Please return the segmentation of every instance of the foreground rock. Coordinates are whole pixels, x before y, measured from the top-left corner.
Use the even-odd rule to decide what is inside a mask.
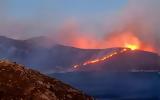
[[[69,86],[56,79],[51,78],[40,73],[36,71],[30,69],[26,69],[21,65],[15,64],[17,63],[12,63],[8,61],[0,61],[0,98],[4,100],[27,100],[93,100],[93,98],[89,96],[86,95],[80,91]]]

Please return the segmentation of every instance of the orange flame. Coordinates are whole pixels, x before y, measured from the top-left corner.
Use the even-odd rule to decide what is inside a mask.
[[[86,36],[87,37],[83,36],[76,36],[78,35],[69,36],[68,42],[64,43],[65,44],[66,44],[80,48],[86,49],[90,49],[105,48],[122,47],[127,48],[131,48],[129,49],[133,50],[137,49],[146,51],[155,52],[155,49],[149,44],[144,42],[135,35],[134,33],[130,32],[121,32],[123,33],[116,34],[112,34],[112,36],[106,36],[108,37],[104,40],[98,40],[92,37]]]
[[[136,45],[132,44],[126,44],[125,47],[130,48],[131,50],[135,50],[140,48]]]
[[[152,46],[141,41],[137,36],[130,32],[125,32],[114,36],[110,36],[112,37],[106,39],[107,43],[106,41],[106,45],[108,45],[108,47],[123,47],[130,48],[132,50],[138,49],[141,50],[155,52],[154,48]]]

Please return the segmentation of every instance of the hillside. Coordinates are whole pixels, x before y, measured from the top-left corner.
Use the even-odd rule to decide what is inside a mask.
[[[0,58],[3,59],[8,59],[24,65],[28,66],[33,69],[39,70],[40,72],[47,73],[68,72],[73,65],[82,63],[86,61],[94,59],[99,57],[103,57],[103,56],[111,53],[118,50],[120,50],[123,48],[117,48],[97,49],[81,49],[57,44],[52,40],[49,39],[45,37],[37,37],[25,40],[17,40],[9,38],[3,37],[1,35],[0,40]],[[113,57],[107,61],[106,61],[89,66],[83,67],[79,70],[100,70],[98,69],[105,71],[111,70],[116,71],[129,71],[137,69],[144,70],[154,70],[159,71],[160,69],[160,57],[159,55],[155,53],[138,50],[134,51],[130,51]]]
[[[40,73],[36,71],[29,69],[24,68],[24,66],[14,63],[7,61],[0,61],[0,98],[4,100],[21,100],[19,99],[24,100],[93,100],[93,98],[89,96],[86,95],[80,91],[76,89],[75,89],[68,85],[54,78],[51,78]]]
[[[126,52],[113,56],[105,61],[104,61],[97,63],[84,66],[80,66],[78,69],[77,67],[77,71],[83,70],[84,71],[94,71],[107,72],[111,71],[116,72],[114,71],[119,72],[128,72],[141,71],[154,72],[152,71],[157,72],[159,72],[160,70],[160,56],[154,53],[145,51],[138,50],[134,50],[134,51],[131,50]]]

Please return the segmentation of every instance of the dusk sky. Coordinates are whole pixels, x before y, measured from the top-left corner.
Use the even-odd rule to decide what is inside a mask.
[[[0,33],[3,35],[7,35],[15,37],[26,37],[24,36],[30,37],[38,35],[51,34],[53,30],[65,23],[66,23],[71,20],[73,20],[80,24],[88,25],[88,28],[94,28],[98,24],[103,24],[104,20],[115,20],[113,19],[107,19],[107,17],[111,16],[119,12],[127,5],[128,1],[129,0],[2,0],[0,1],[1,5],[1,19],[0,19],[3,23],[4,24],[1,23],[2,28]],[[94,30],[98,32],[98,28]]]

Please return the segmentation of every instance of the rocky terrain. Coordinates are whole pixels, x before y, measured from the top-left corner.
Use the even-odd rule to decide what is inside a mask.
[[[44,75],[36,71],[29,69],[27,69],[22,65],[17,64],[14,62],[7,61],[3,60],[4,61],[0,61],[0,99],[3,100],[92,100],[94,99],[90,96],[88,96],[82,92],[76,89],[75,89],[68,85],[58,80]]]

